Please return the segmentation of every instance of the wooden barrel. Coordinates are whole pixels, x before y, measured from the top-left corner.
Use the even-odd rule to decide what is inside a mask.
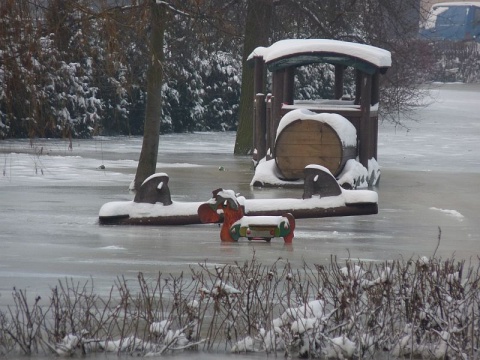
[[[298,119],[288,123],[277,135],[274,152],[276,164],[280,172],[284,179],[289,180],[299,179],[304,177],[304,168],[311,164],[321,165],[326,167],[335,177],[341,172],[346,162],[350,159],[355,159],[357,154],[356,147],[356,143],[342,139],[342,131],[335,131],[335,127],[328,123],[317,119]],[[345,126],[350,131],[356,131],[349,121],[337,114],[349,124]],[[321,115],[332,115],[330,114],[320,114],[315,117]]]

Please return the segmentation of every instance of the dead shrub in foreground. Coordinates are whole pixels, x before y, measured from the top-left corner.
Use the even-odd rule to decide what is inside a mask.
[[[304,264],[302,268],[294,269],[290,263],[280,259],[270,266],[260,264],[254,256],[249,262],[210,267],[207,262],[191,268],[188,273],[175,276],[159,274],[155,279],[148,279],[140,272],[136,281],[118,278],[107,296],[96,296],[92,280],[82,284],[69,279],[61,281],[53,288],[49,299],[28,300],[25,291],[13,289],[13,305],[0,312],[0,354],[47,354],[53,352],[61,355],[86,354],[98,351],[147,355],[158,355],[187,349],[209,351],[261,351],[295,357],[334,358],[374,358],[382,352],[394,357],[419,357],[431,359],[473,359],[477,357],[480,340],[480,316],[479,267],[448,259],[424,258],[373,263],[348,260],[340,263],[333,257],[328,266]]]

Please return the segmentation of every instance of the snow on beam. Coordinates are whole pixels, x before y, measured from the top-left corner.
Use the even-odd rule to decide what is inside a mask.
[[[325,193],[321,186],[306,190],[312,197],[304,199],[287,198],[275,199],[247,199],[237,196],[233,190],[218,189],[214,191],[214,196],[219,193],[225,198],[231,198],[244,206],[245,215],[254,216],[280,216],[288,212],[296,218],[316,218],[338,216],[348,216],[374,214],[378,213],[378,196],[376,192],[367,190],[346,190],[339,188],[338,196],[331,192]],[[144,202],[132,201],[117,201],[104,204],[99,211],[99,223],[105,225],[175,225],[202,224],[198,212],[199,207],[211,203],[212,199],[202,202],[182,202],[166,201],[162,203],[165,199],[162,195],[157,203],[151,203],[150,197]],[[155,194],[159,192],[167,192],[168,175],[162,174],[151,178],[141,186],[147,186]],[[314,171],[321,171],[320,167],[315,167]],[[315,181],[315,174],[311,181]],[[170,195],[168,190],[168,200]]]
[[[389,51],[369,45],[328,39],[287,39],[276,42],[269,47],[258,47],[249,55],[248,59],[262,58],[268,66],[288,58],[292,58],[300,55],[304,55],[303,59],[299,58],[300,63],[297,65],[302,65],[308,63],[305,57],[312,56],[310,63],[315,62],[315,56],[319,59],[323,57],[323,62],[336,63],[343,63],[345,59],[356,60],[366,63],[374,67],[386,69],[391,66],[391,54]]]

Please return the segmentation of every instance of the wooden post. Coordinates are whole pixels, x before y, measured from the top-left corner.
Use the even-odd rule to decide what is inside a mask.
[[[253,141],[253,147],[256,152],[253,156],[253,161],[258,161],[265,157],[266,120],[265,94],[263,94],[265,87],[265,63],[262,57],[254,57],[254,118]]]
[[[272,152],[274,151],[275,137],[279,122],[281,118],[281,112],[282,104],[284,96],[283,96],[285,73],[285,69],[279,69],[281,70],[274,71],[272,77],[272,117],[270,132],[270,137],[271,141],[270,148]]]
[[[257,93],[255,97],[255,103],[254,110],[255,108],[254,127],[254,147],[256,154],[254,152],[254,160],[258,161],[265,157],[266,153],[266,111],[265,94]]]
[[[372,79],[371,99],[371,105],[374,105],[378,103],[379,101],[379,84],[380,76],[378,71],[377,71],[373,74]]]
[[[371,117],[372,127],[372,133],[373,137],[372,142],[372,151],[373,149],[372,155],[371,157],[375,158],[376,161],[378,158],[378,115],[374,117]]]
[[[295,104],[294,103],[294,86],[295,68],[293,67],[289,67],[285,69],[284,77],[283,96],[283,103],[291,105]]]
[[[259,93],[263,93],[265,88],[265,63],[263,59],[263,57],[254,57],[254,96]]]
[[[342,98],[343,97],[343,93],[344,87],[343,89],[344,81],[344,73],[345,67],[342,65],[335,65],[335,79],[334,98],[338,100]]]
[[[360,128],[360,134],[358,134],[359,144],[359,159],[361,164],[368,169],[368,161],[373,155],[373,132],[372,123],[370,117],[371,92],[372,84],[372,75],[363,73],[361,84],[361,95],[360,106],[361,114],[359,130]]]
[[[362,88],[363,72],[359,71],[361,70],[356,69],[355,72],[356,79],[355,82],[356,85],[355,98],[354,104],[356,105],[360,105],[360,103],[362,96]]]
[[[372,78],[371,101],[371,106],[375,105],[379,103],[380,91],[380,74],[378,70],[373,74]],[[370,118],[371,124],[372,138],[371,143],[372,141],[372,152],[371,157],[378,159],[377,155],[378,147],[378,113],[377,116]]]
[[[273,151],[272,144],[272,140],[271,136],[272,132],[271,130],[272,126],[272,108],[273,98],[271,94],[268,94],[266,100],[266,150],[267,154],[266,156],[266,160],[270,160],[272,158],[271,153]],[[267,152],[270,150],[270,153]]]

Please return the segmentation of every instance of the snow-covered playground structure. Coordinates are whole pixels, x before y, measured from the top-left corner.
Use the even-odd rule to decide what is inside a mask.
[[[378,195],[375,191],[351,189],[373,185],[378,181],[380,173],[377,161],[379,78],[391,65],[391,52],[372,46],[333,40],[317,39],[281,40],[267,48],[257,47],[248,59],[255,65],[254,90],[254,152],[255,172],[251,186],[304,185],[303,199],[255,199],[235,198],[242,208],[242,215],[257,217],[291,215],[292,224],[295,218],[312,218],[374,214],[378,213]],[[153,175],[144,181],[133,201],[113,202],[102,205],[99,214],[99,223],[104,224],[156,225],[180,225],[222,221],[225,215],[221,209],[210,210],[212,204],[218,205],[214,198],[204,203],[192,202],[179,203],[171,200],[168,186],[169,176],[163,173]],[[325,62],[335,67],[334,99],[329,100],[301,101],[294,100],[295,70],[301,66]],[[355,98],[344,97],[344,73],[349,66],[355,70],[356,87]],[[272,92],[266,96],[266,68],[272,73]],[[221,240],[233,240],[227,226]]]
[[[347,190],[340,187],[335,179],[325,167],[311,165],[305,169],[305,178],[303,198],[258,199],[246,199],[242,196],[235,197],[235,201],[241,205],[243,214],[250,216],[282,216],[286,213],[290,213],[295,218],[317,218],[337,216],[348,216],[378,214],[378,196],[376,192],[368,190]],[[172,201],[168,184],[169,176],[165,173],[157,173],[146,179],[132,201],[115,201],[104,204],[99,211],[99,223],[106,225],[176,225],[199,224],[210,222],[222,222],[224,215],[222,209],[218,209],[218,213],[212,214],[210,210],[205,213],[205,209],[218,202],[215,196],[204,202],[182,202]],[[206,221],[207,216],[211,219],[213,214],[214,221]]]
[[[305,166],[315,164],[326,167],[339,181],[342,186],[353,188],[375,184],[379,177],[377,158],[379,83],[380,75],[385,73],[391,65],[391,55],[389,51],[369,45],[326,39],[290,39],[279,41],[268,47],[258,47],[249,55],[249,60],[254,66],[254,148],[253,159],[257,169],[251,184],[256,186],[285,185],[302,179]],[[299,101],[294,99],[295,89],[295,76],[297,69],[303,66],[318,63],[334,65],[334,90],[333,99]],[[355,94],[354,98],[344,96],[344,85],[345,71],[349,67],[355,71]],[[267,69],[271,76],[271,92],[267,93]]]

